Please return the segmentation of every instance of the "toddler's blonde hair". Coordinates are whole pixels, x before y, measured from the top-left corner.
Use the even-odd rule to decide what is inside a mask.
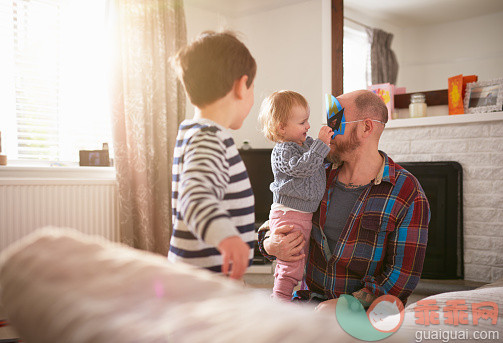
[[[289,118],[290,112],[294,105],[299,105],[309,110],[309,106],[307,100],[299,93],[292,91],[283,90],[274,92],[263,101],[260,109],[259,120],[261,126],[261,130],[266,137],[268,139],[274,142],[280,142],[282,137],[279,132],[280,125],[285,124]]]

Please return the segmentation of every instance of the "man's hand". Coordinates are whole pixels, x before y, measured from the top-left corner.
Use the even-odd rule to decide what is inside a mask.
[[[324,312],[329,312],[335,314],[336,304],[338,299],[330,299],[320,303],[315,309],[315,311]]]
[[[248,265],[250,248],[239,236],[231,236],[221,241],[217,248],[221,253],[223,258],[222,273],[227,276],[229,272],[229,268],[233,268],[230,271],[230,278],[235,279],[240,279],[246,271]],[[232,262],[232,267],[229,266]]]
[[[373,302],[377,297],[377,296],[371,293],[364,288],[363,288],[358,291],[352,293],[352,296],[359,300],[362,305],[366,308],[368,308]]]
[[[327,145],[330,146],[330,144],[331,138],[333,134],[333,130],[330,127],[326,126],[322,126],[319,132],[318,138],[322,141]]]
[[[291,262],[298,261],[304,258],[305,254],[299,254],[302,250],[305,244],[303,236],[300,231],[291,232],[294,226],[283,226],[277,228],[274,233],[272,233],[270,237],[264,240],[264,247],[267,253],[274,256],[279,259],[284,261]]]

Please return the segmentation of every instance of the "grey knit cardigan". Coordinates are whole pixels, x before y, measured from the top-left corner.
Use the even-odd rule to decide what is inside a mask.
[[[330,147],[320,140],[308,136],[302,146],[292,142],[285,142],[277,143],[274,148],[271,155],[271,164],[274,177],[274,182],[270,184],[270,189],[273,193],[273,203],[278,203],[296,210],[307,212],[315,212],[322,198],[326,188],[326,177],[324,163],[324,159],[330,151]]]

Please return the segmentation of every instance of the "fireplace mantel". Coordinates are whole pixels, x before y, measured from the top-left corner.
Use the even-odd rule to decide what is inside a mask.
[[[386,125],[386,129],[390,129],[421,126],[420,127],[428,126],[443,125],[459,124],[483,122],[490,121],[503,121],[503,112],[493,112],[489,113],[466,114],[454,115],[446,115],[417,118],[397,119],[390,120]]]

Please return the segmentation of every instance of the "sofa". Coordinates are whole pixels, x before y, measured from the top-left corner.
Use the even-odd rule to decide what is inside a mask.
[[[0,254],[0,303],[16,333],[26,342],[104,342],[315,342],[353,342],[357,340],[342,330],[333,313],[314,312],[312,306],[275,302],[262,292],[247,288],[241,283],[186,265],[168,263],[165,257],[141,251],[96,237],[87,236],[71,229],[44,228],[11,245]],[[405,308],[403,325],[383,342],[413,342],[426,341],[426,333],[444,336],[446,331],[462,331],[472,337],[461,342],[478,341],[472,336],[476,332],[496,332],[502,340],[503,280],[472,291],[442,293],[426,298]],[[492,318],[478,318],[477,325],[473,325],[472,313],[467,313],[470,325],[453,326],[442,319],[444,310],[451,300],[464,300],[468,305],[490,301],[499,309],[495,325]],[[438,307],[439,324],[418,325],[418,306],[423,306],[425,299],[429,304],[433,299]]]

